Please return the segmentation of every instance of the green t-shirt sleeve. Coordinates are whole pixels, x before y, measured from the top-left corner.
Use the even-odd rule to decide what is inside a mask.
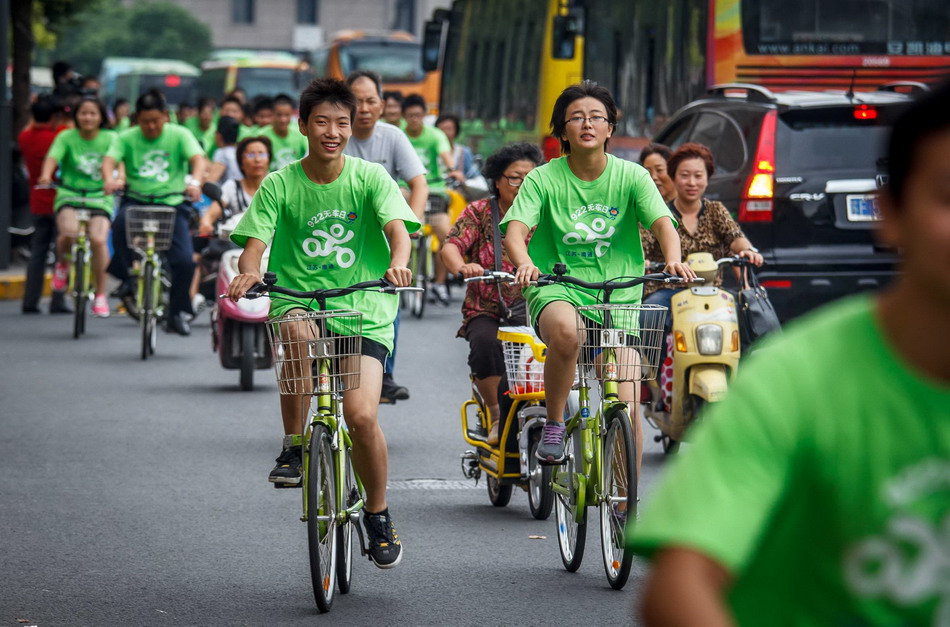
[[[418,219],[408,206],[398,186],[381,165],[371,163],[367,174],[371,181],[372,199],[373,207],[377,215],[380,225],[384,226],[394,220],[402,220],[405,224],[408,232],[413,233],[421,227]]]
[[[123,161],[127,147],[125,142],[126,132],[116,133],[113,137],[107,152],[106,156],[114,159],[118,163]]]
[[[272,240],[277,223],[280,207],[280,196],[276,177],[266,177],[231,235],[231,240],[240,247],[245,247],[249,238],[254,238],[269,244]]]
[[[182,151],[185,159],[189,160],[197,155],[204,155],[204,151],[199,142],[192,133],[187,131],[187,129],[181,129],[186,132],[181,133]]]
[[[740,572],[753,555],[784,495],[789,478],[795,471],[800,445],[809,439],[805,429],[807,409],[792,391],[796,386],[783,386],[787,393],[776,390],[774,382],[788,378],[789,373],[804,371],[808,365],[781,358],[790,346],[763,349],[745,364],[727,399],[711,408],[695,432],[695,441],[688,451],[675,460],[652,496],[642,507],[642,515],[628,541],[637,553],[651,555],[658,549],[669,546],[687,547],[710,557],[734,573]]]
[[[50,158],[54,160],[58,163],[61,163],[66,151],[66,132],[62,132],[57,134],[47,153],[46,158]]]
[[[444,132],[437,128],[434,128],[435,133],[437,153],[441,155],[446,152],[452,152],[452,147],[447,137]]]
[[[535,174],[538,170],[533,170],[525,178],[512,206],[500,223],[499,228],[502,234],[506,233],[508,223],[512,221],[518,221],[526,225],[530,230],[538,225],[544,200],[544,195],[542,187]]]
[[[676,228],[678,223],[667,206],[647,170],[636,165],[636,186],[634,194],[635,209],[637,214],[638,220],[648,230],[656,220],[662,217],[669,217]]]

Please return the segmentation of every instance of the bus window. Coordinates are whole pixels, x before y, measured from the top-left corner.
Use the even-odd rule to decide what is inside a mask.
[[[221,99],[224,95],[225,91],[227,70],[223,68],[217,69],[209,69],[203,70],[201,75],[198,80],[198,92],[201,97],[209,97],[217,99]]]
[[[263,67],[243,67],[238,69],[236,85],[242,88],[250,100],[259,95],[273,96],[279,93],[293,94],[299,91],[297,73],[295,69],[291,68]]]
[[[344,75],[348,75],[354,71],[370,69],[380,74],[384,82],[417,82],[424,78],[421,65],[421,49],[419,44],[408,42],[378,41],[369,41],[365,42],[354,42],[341,46],[339,52],[340,64]]]

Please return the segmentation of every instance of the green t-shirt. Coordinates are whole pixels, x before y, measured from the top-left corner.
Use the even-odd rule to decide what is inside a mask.
[[[403,220],[410,233],[416,231],[420,225],[394,182],[382,166],[346,155],[342,172],[336,181],[323,185],[311,182],[298,160],[266,177],[230,239],[243,248],[250,237],[272,244],[267,270],[278,273],[278,285],[303,291],[346,286],[383,277],[390,264],[390,248],[382,228],[392,220]],[[393,347],[393,322],[397,312],[398,300],[397,296],[373,292],[356,292],[327,302],[328,309],[353,309],[363,313],[363,335],[384,345],[391,351]],[[277,316],[297,307],[307,307],[311,301],[288,301],[281,298],[272,299],[271,314]]]
[[[504,234],[509,223],[516,220],[535,230],[528,247],[529,256],[542,273],[551,273],[556,262],[566,264],[569,275],[586,281],[597,282],[620,277],[643,276],[644,262],[638,224],[648,228],[660,217],[668,217],[676,223],[647,171],[639,165],[607,154],[607,167],[596,180],[588,182],[577,178],[569,168],[566,157],[557,158],[531,171],[526,178],[511,208],[501,222],[500,229]],[[524,289],[532,320],[536,320],[545,305],[556,300],[568,301],[576,306],[597,304],[593,293],[560,285]],[[642,286],[612,292],[611,303],[640,303]],[[590,316],[601,323],[597,316]]]
[[[277,171],[292,162],[303,158],[308,152],[308,139],[298,131],[295,125],[291,125],[288,129],[287,135],[283,138],[275,132],[272,126],[264,127],[259,134],[266,137],[271,141],[272,146],[271,171]]]
[[[116,135],[112,142],[107,154],[115,160],[125,164],[127,182],[131,197],[135,199],[135,193],[144,194],[159,194],[182,191],[185,186],[185,177],[190,171],[189,160],[197,155],[202,155],[203,151],[194,136],[184,127],[173,124],[165,124],[160,136],[154,140],[147,140],[139,127],[131,128]],[[180,193],[155,200],[156,204],[175,205],[180,204],[184,199]]]
[[[424,126],[419,136],[413,137],[407,133],[406,134],[411,144],[416,151],[420,159],[427,170],[426,179],[430,189],[445,190],[445,184],[443,176],[443,169],[440,154],[447,152],[451,154],[451,146],[446,135],[439,129],[428,126]]]
[[[740,624],[813,626],[850,625],[937,625],[948,616],[950,529],[950,386],[930,381],[910,369],[882,335],[873,298],[859,295],[804,319],[744,362],[728,398],[714,407],[697,427],[694,444],[676,459],[645,506],[630,541],[636,551],[649,555],[661,546],[680,545],[702,552],[727,568],[736,577],[727,599]]]
[[[129,115],[120,120],[115,126],[114,131],[120,132],[127,129],[131,127],[131,121]]]
[[[213,138],[214,130],[217,128],[218,116],[216,113],[208,129],[202,130],[200,127],[200,120],[198,116],[194,116],[188,119],[184,124],[184,125],[195,137],[202,145],[206,149],[209,147],[203,144],[207,137],[209,131],[211,131],[212,137],[212,146],[214,145]]]
[[[76,128],[63,131],[57,135],[46,156],[59,163],[61,183],[74,190],[84,190],[92,193],[83,195],[68,189],[58,189],[54,206],[57,211],[65,204],[104,210],[111,214],[113,210],[113,197],[104,195],[101,170],[102,160],[117,133],[110,130],[100,130],[95,138],[89,141],[84,140]],[[85,202],[80,203],[70,200],[66,204],[64,200],[79,197],[85,198]]]

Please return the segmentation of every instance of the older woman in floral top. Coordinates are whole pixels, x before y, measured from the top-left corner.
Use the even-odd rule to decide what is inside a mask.
[[[497,338],[500,319],[523,300],[520,287],[513,284],[503,284],[500,291],[505,304],[500,303],[498,285],[482,282],[469,284],[462,307],[463,321],[457,336],[466,338],[470,346],[468,362],[478,390],[488,407],[492,427],[488,439],[489,444],[497,444],[500,413],[500,393],[499,386],[505,369],[501,345]],[[442,259],[450,272],[467,277],[478,276],[495,267],[494,239],[497,226],[493,224],[490,199],[482,199],[472,203],[462,212],[452,229],[442,250]],[[527,143],[518,143],[504,147],[488,158],[483,173],[490,184],[499,206],[499,221],[511,206],[526,175],[542,162],[543,158],[537,147]],[[514,267],[505,256],[501,261],[501,270],[514,273]],[[500,240],[497,247],[503,249]]]

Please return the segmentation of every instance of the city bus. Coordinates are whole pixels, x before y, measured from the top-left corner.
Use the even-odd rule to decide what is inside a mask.
[[[849,0],[845,2],[802,0],[793,6],[780,0],[455,0],[448,11],[438,11],[427,25],[424,58],[442,69],[441,109],[463,118],[463,133],[476,150],[485,155],[504,142],[527,138],[541,143],[548,157],[557,155],[558,143],[546,133],[554,97],[565,87],[585,77],[611,88],[622,111],[610,150],[632,159],[641,147],[678,108],[701,95],[714,84],[740,82],[760,84],[776,92],[797,89],[874,90],[887,83],[902,81],[934,83],[950,74],[950,2],[943,0]]]
[[[418,94],[424,97],[429,106],[430,112],[437,112],[438,106],[441,73],[437,70],[426,72],[422,67],[420,43],[410,34],[400,31],[375,32],[369,31],[347,30],[336,33],[331,41],[314,53],[314,71],[317,76],[325,76],[342,80],[353,71],[366,70],[377,72],[382,77],[384,90],[398,90],[405,95]]]
[[[107,105],[112,106],[117,98],[123,98],[133,103],[143,93],[154,88],[161,89],[168,103],[174,107],[194,99],[194,90],[200,71],[197,67],[183,61],[173,59],[145,58],[107,57],[102,62],[99,79],[102,98]]]
[[[246,50],[223,50],[213,53],[212,57],[201,64],[201,76],[198,82],[199,96],[219,99],[237,87],[244,89],[249,100],[259,95],[273,96],[283,93],[294,97],[304,88],[311,78],[310,66],[291,53],[250,51]]]

